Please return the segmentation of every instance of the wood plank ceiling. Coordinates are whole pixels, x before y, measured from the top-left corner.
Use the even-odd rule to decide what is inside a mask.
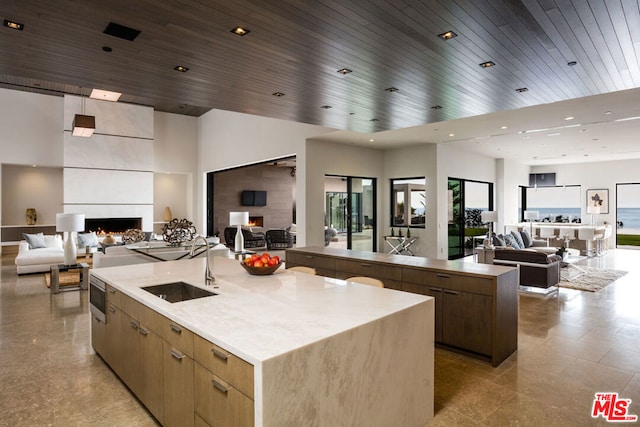
[[[0,27],[0,87],[49,94],[88,94],[93,87],[124,93],[120,101],[149,105],[160,111],[197,116],[215,108],[362,132],[397,129],[639,87],[640,12],[637,0],[380,0],[360,1],[326,0],[310,1],[288,0],[108,0],[2,0],[0,18],[25,24],[23,31]],[[102,33],[110,21],[142,31],[133,42]],[[251,31],[242,38],[229,31],[239,25]],[[436,36],[450,30],[458,36],[447,41]],[[496,66],[483,69],[479,64],[492,60]],[[173,69],[178,65],[190,68],[184,74]],[[345,75],[338,72],[342,67],[353,71]]]

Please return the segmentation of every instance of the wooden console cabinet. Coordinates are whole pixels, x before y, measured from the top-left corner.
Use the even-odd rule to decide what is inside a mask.
[[[354,276],[369,276],[382,280],[388,288],[431,296],[435,298],[435,342],[443,347],[491,362],[496,367],[517,349],[518,315],[518,272],[516,268],[376,253],[364,252],[324,247],[307,247],[287,250],[285,256],[287,268],[298,265],[312,267],[321,275],[344,279]]]

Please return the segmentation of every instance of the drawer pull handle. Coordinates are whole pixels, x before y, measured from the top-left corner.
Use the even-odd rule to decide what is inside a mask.
[[[229,356],[229,355],[220,350],[216,349],[217,348],[212,348],[211,351],[215,357],[216,357],[226,362]]]
[[[139,328],[139,324],[135,321],[130,321],[130,324],[132,328],[137,330]]]
[[[116,311],[116,309],[112,306],[109,307],[109,312],[111,313],[115,313]]]
[[[175,325],[172,322],[170,325],[171,330],[176,333],[179,334],[181,334],[182,330],[179,326]]]
[[[444,292],[451,295],[459,295],[459,293],[455,291],[447,290],[444,291]]]
[[[366,263],[361,263],[360,266],[365,267],[370,267],[373,265]]]
[[[228,390],[228,388],[218,381],[214,379],[211,382],[213,386],[214,387],[225,394],[227,394]]]
[[[429,290],[435,292],[440,292],[443,290],[439,288],[434,288],[430,287]]]
[[[171,349],[170,353],[172,354],[170,355],[179,361],[181,361],[185,356],[185,355],[174,349]]]
[[[448,279],[452,276],[445,274],[439,273],[435,275],[437,276],[436,277]]]
[[[116,290],[112,288],[109,288],[109,292],[112,294],[115,294],[116,292]]]
[[[139,333],[143,335],[144,336],[146,336],[148,334],[148,330],[144,329],[143,327],[139,327],[138,329]]]
[[[99,318],[94,316],[94,320],[98,322],[99,323],[105,323]]]
[[[312,259],[315,257],[308,255],[303,256],[307,259]]]

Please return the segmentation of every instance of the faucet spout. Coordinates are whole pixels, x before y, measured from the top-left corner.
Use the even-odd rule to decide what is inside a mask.
[[[209,243],[205,237],[201,235],[197,235],[192,242],[190,254],[193,257],[195,253],[197,243],[201,240],[204,242],[206,254],[205,280],[205,284],[208,285],[212,284],[215,280],[215,277],[212,275],[210,265],[210,248]]]

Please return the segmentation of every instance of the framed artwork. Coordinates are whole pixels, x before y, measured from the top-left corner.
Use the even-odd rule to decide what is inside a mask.
[[[587,213],[590,214],[609,214],[609,204],[608,189],[587,189],[586,201]]]

